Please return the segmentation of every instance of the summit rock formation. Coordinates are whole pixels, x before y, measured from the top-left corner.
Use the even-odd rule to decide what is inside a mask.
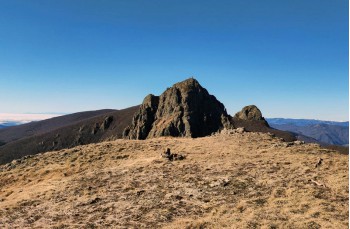
[[[235,114],[234,118],[236,119],[252,121],[261,121],[265,120],[259,108],[254,105],[248,105],[250,106],[245,106],[241,111]]]
[[[252,131],[258,131],[259,129],[270,128],[267,122],[263,116],[262,117],[262,113],[259,108],[254,105],[250,105],[242,108],[241,112],[237,112],[231,120],[235,127],[245,127],[247,130]]]
[[[227,113],[223,104],[217,100],[215,96],[209,94],[207,90],[200,85],[198,81],[193,78],[174,84],[159,96],[149,95],[145,98],[138,112],[134,115],[132,124],[124,130],[124,138],[133,139],[143,139],[163,136],[186,137],[201,137],[209,135],[223,128],[231,128],[232,125],[230,121],[231,117]]]
[[[305,141],[309,141],[308,139],[302,138],[299,139],[297,135],[293,133],[277,130],[270,127],[268,123],[263,116],[262,113],[258,107],[254,105],[250,105],[242,108],[242,110],[236,113],[230,121],[235,128],[241,128],[243,127],[246,131],[251,132],[258,132],[269,133],[273,134],[278,137],[283,139],[288,142],[294,141],[298,139],[301,140]]]

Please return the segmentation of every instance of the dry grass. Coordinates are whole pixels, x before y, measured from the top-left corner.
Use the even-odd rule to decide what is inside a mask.
[[[47,153],[22,160],[0,167],[0,228],[48,228],[107,228],[253,228],[348,228],[348,156],[323,149],[313,144],[287,146],[283,142],[266,134],[256,133],[234,133],[194,139],[184,138],[163,138],[140,141],[124,140],[81,146],[71,149]],[[166,148],[170,148],[172,152],[186,155],[186,160],[170,162],[159,156]],[[324,159],[322,165],[315,169],[315,165],[320,157]]]

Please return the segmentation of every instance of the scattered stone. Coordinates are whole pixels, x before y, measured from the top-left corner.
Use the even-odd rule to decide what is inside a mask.
[[[145,194],[145,190],[139,190],[141,191],[137,191],[136,195],[139,196],[141,196],[144,192]]]
[[[215,181],[212,182],[208,185],[213,188],[214,187],[221,186],[225,187],[229,185],[230,181],[228,178],[225,178]]]
[[[271,137],[275,137],[275,134],[268,132],[267,131],[267,135],[269,135]]]
[[[220,185],[220,181],[215,181],[213,182],[212,182],[208,185],[211,187],[215,187]]]
[[[168,147],[165,153],[164,152],[165,157],[167,157],[168,158],[171,154],[171,152],[169,148]]]
[[[304,141],[296,140],[298,141],[294,141],[294,145],[302,145],[306,143]]]
[[[34,157],[34,155],[29,155],[25,156],[22,158],[23,160]]]
[[[21,159],[16,159],[18,160],[14,160],[10,163],[14,166],[15,166],[21,163]]]
[[[227,135],[234,134],[235,132],[235,130],[233,129],[227,129],[225,128],[221,130],[220,133],[220,134]],[[218,133],[214,133],[211,135],[215,135]]]
[[[129,158],[129,155],[119,155],[111,157],[116,160],[127,159]]]
[[[311,180],[308,181],[318,186],[325,187],[327,186],[324,184],[311,179]]]
[[[232,135],[237,133],[240,134],[244,133],[245,131],[244,127],[239,127],[235,129],[232,128],[228,129],[225,128],[220,131],[221,132],[213,133],[212,136],[223,135]]]
[[[89,202],[89,204],[96,204],[96,203],[101,201],[102,199],[97,197],[97,198],[94,199]]]
[[[230,181],[230,180],[226,178],[222,180],[222,186],[224,186],[224,187],[229,185]]]
[[[292,146],[295,144],[292,142],[285,142],[284,141],[283,146],[287,148],[288,147]]]
[[[245,131],[244,127],[240,127],[236,129],[236,132],[240,134],[244,133]]]
[[[320,167],[323,161],[322,157],[321,159],[320,157],[317,163],[316,162],[315,168]]]
[[[165,152],[160,155],[164,158],[166,158],[170,161],[180,160],[184,160],[185,158],[185,156],[178,154],[173,154],[171,153],[169,148],[167,148],[166,152]]]

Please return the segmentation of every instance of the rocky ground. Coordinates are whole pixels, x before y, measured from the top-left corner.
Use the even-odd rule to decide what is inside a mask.
[[[18,160],[0,167],[0,228],[166,228],[348,228],[348,185],[348,155],[342,155],[330,150],[323,149],[314,144],[296,144],[286,143],[268,134],[228,131],[214,136],[194,139],[188,138],[160,138],[144,140],[121,140],[89,145],[33,156]],[[186,159],[170,161],[160,155],[169,147],[173,153],[184,155]]]

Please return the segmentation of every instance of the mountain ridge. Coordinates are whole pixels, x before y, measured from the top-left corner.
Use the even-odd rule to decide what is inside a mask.
[[[138,139],[154,138],[163,136],[184,137],[204,137],[217,133],[223,129],[242,128],[246,131],[269,133],[288,142],[299,140],[307,142],[316,143],[315,139],[296,133],[271,128],[262,115],[261,111],[254,105],[246,106],[233,117],[227,113],[225,106],[212,95],[193,78],[176,83],[171,87],[166,89],[160,96],[150,95],[146,96],[142,104],[121,110],[113,110],[109,109],[76,113],[41,121],[8,128],[0,130],[0,164],[6,163],[24,156],[83,145],[121,138]],[[337,147],[340,151],[345,149]]]
[[[349,129],[348,122],[337,122],[327,121],[299,119],[267,119],[271,127],[284,131],[288,131],[314,138],[315,139],[322,144],[338,145],[343,146],[348,146],[349,142]]]
[[[308,119],[302,119],[284,118],[266,118],[267,121],[271,124],[281,125],[286,124],[292,124],[298,126],[303,126],[320,124],[324,124],[340,126],[349,126],[349,121],[330,121],[326,120]]]

